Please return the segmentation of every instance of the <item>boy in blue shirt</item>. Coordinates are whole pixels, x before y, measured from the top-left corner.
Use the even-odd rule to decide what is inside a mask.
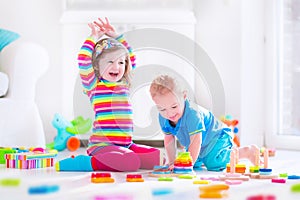
[[[164,138],[164,144],[170,167],[172,168],[176,157],[176,147],[175,143],[177,138],[180,144],[188,151],[189,151],[194,162],[194,168],[201,167],[202,163],[206,166],[207,170],[212,171],[220,171],[226,168],[226,164],[230,162],[230,154],[233,149],[233,134],[229,128],[215,117],[211,112],[200,106],[188,101],[186,91],[181,88],[177,80],[167,75],[162,75],[154,79],[150,87],[150,92],[152,99],[156,105],[159,112],[159,121],[161,128],[165,135]],[[249,146],[241,147],[237,149],[239,157],[249,159],[255,166],[259,165],[259,148],[255,145],[251,145]]]

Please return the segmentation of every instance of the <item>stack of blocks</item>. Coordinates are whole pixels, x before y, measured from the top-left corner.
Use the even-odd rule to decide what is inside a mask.
[[[91,176],[91,182],[94,183],[113,183],[115,180],[111,177],[111,173],[92,173]]]
[[[8,168],[27,169],[41,168],[52,167],[54,164],[54,159],[57,155],[57,151],[55,150],[48,150],[50,151],[40,152],[38,151],[17,153],[5,154],[6,166]]]
[[[260,162],[259,155],[260,157],[260,152],[255,152],[255,166],[251,166],[249,169],[249,173],[245,173],[246,167],[245,165],[237,164],[238,162],[238,151],[235,149],[233,149],[230,156],[230,162],[227,166],[225,175],[219,176],[220,180],[222,180],[226,182],[224,183],[233,184],[237,182],[230,182],[233,180],[237,180],[242,181],[249,180],[249,178],[258,179],[272,179],[273,182],[284,182],[280,179],[279,181],[277,175],[272,174],[272,169],[268,168],[268,160],[269,156],[268,153],[268,149],[265,150],[263,155],[264,157],[264,165],[260,167]]]
[[[244,174],[246,170],[246,166],[243,164],[238,164],[239,158],[239,154],[237,149],[235,148],[231,151],[230,158],[230,162],[228,165],[227,163],[226,172],[228,172],[223,175],[219,176],[220,180],[225,181],[225,183],[230,185],[235,184],[241,184],[243,180],[244,181],[248,181],[249,179],[249,177],[241,174]]]
[[[141,174],[127,174],[126,177],[126,182],[144,182],[144,179],[143,179]]]
[[[192,159],[190,155],[190,152],[180,152],[177,157],[174,163],[174,168],[173,172],[176,174],[189,174],[193,173],[193,163]]]
[[[275,179],[279,176],[272,174],[272,169],[270,168],[268,168],[269,163],[268,162],[269,154],[269,150],[267,149],[265,149],[263,154],[264,158],[264,163],[263,167],[259,167],[259,169],[254,169],[253,173],[250,174],[250,177],[254,179]],[[252,169],[253,171],[253,168]]]

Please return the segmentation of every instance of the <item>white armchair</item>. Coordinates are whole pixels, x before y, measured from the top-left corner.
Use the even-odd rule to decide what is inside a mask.
[[[37,80],[46,72],[49,64],[49,59],[47,51],[41,46],[35,43],[25,41],[21,38],[6,46],[0,53],[0,71],[6,73],[9,79],[9,87],[7,95],[3,98],[0,98],[0,146],[9,147],[37,147],[35,146],[45,147],[45,138],[44,131],[39,111],[35,101],[35,92]]]

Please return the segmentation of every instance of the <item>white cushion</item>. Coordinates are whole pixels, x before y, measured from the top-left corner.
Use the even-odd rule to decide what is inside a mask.
[[[0,72],[0,97],[4,97],[6,94],[8,90],[9,81],[8,76],[4,73]]]
[[[5,147],[45,147],[45,137],[42,123],[40,115],[36,104],[32,101],[16,100],[8,98],[1,98],[0,101],[0,146]]]

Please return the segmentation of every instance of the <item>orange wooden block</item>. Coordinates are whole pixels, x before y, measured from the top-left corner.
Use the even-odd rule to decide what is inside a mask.
[[[94,183],[113,183],[114,181],[114,179],[110,177],[105,177],[101,178],[91,178],[91,182]]]
[[[126,181],[129,182],[144,182],[144,179],[140,178],[127,178]]]
[[[227,190],[229,189],[229,185],[225,184],[215,184],[211,185],[203,186],[199,187],[199,190],[202,192],[213,192],[218,191]]]

